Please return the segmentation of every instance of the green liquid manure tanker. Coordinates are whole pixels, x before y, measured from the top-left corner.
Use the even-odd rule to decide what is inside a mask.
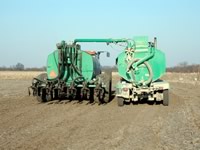
[[[116,63],[120,79],[116,86],[116,94],[118,106],[123,106],[125,102],[136,102],[144,100],[153,101],[162,101],[164,106],[168,106],[169,100],[169,83],[168,83],[159,79],[165,74],[166,68],[166,62],[164,53],[161,50],[157,49],[157,40],[155,37],[153,42],[148,42],[148,37],[135,37],[132,39],[76,39],[71,43],[69,44],[64,41],[57,44],[57,50],[48,55],[47,64],[47,72],[41,74],[33,79],[31,88],[33,92],[33,96],[36,96],[39,102],[45,102],[57,99],[67,99],[71,100],[76,99],[81,100],[86,99],[91,102],[104,103],[111,101],[112,91],[112,75],[111,71],[102,72],[100,63],[99,62],[99,55],[105,51],[93,52],[95,51],[85,51],[81,50],[80,43],[88,43],[97,42],[95,43],[118,44],[122,43],[126,44],[125,49],[120,53],[116,59]],[[107,51],[108,58],[110,54]]]

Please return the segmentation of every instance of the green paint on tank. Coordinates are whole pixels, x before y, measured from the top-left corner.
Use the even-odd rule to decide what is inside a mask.
[[[152,81],[152,82],[158,80],[161,76],[165,74],[166,70],[166,65],[165,54],[160,50],[154,47],[149,46],[148,39],[147,37],[136,37],[132,39],[135,41],[134,53],[133,51],[132,55],[128,60],[127,53],[125,50],[120,54],[119,55],[117,59],[117,64],[119,75],[127,81],[129,82],[138,83],[143,83],[143,82],[148,80],[150,76],[150,73],[145,63],[142,63],[136,67],[136,66],[135,65],[136,63],[145,58],[149,58],[144,62],[149,65],[152,70],[152,76],[153,74]],[[129,71],[127,72],[128,65],[129,65],[131,60],[135,60],[131,67]],[[132,68],[137,67],[135,69],[135,70]]]
[[[78,66],[78,69],[81,70],[81,73],[85,80],[88,81],[92,80],[95,77],[101,73],[101,67],[99,62],[96,57],[89,54],[86,52],[80,50],[79,52],[78,50],[78,55],[76,61],[75,60],[75,65]],[[47,64],[47,75],[49,80],[55,79],[58,75],[58,57],[59,53],[58,50],[55,50],[55,51],[48,55]],[[67,79],[66,81],[66,83],[70,84],[72,80],[78,77],[80,77],[72,68],[70,71],[70,65],[64,67],[64,75],[62,79]],[[67,77],[70,73],[70,76],[67,78]]]

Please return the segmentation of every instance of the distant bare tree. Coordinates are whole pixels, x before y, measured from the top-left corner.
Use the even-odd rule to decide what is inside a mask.
[[[37,67],[25,68],[23,64],[21,63],[17,63],[16,65],[12,65],[9,67],[4,66],[0,66],[0,71],[46,71],[46,66],[41,67]]]
[[[24,70],[24,65],[21,63],[17,63],[15,67],[15,69],[20,71]]]
[[[196,73],[194,72],[198,73],[196,72],[200,73],[200,64],[194,64],[190,65],[185,61],[180,63],[176,66],[167,68],[168,73],[169,72],[173,72],[188,73]]]

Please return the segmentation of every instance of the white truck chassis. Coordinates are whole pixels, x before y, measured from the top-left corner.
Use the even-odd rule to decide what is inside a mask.
[[[118,104],[118,106],[122,106],[124,105],[124,101],[129,101],[129,102],[133,101],[136,102],[145,99],[149,101],[163,101],[163,105],[166,106],[170,105],[169,104],[169,83],[162,80],[158,80],[154,82],[152,82],[150,86],[145,86],[137,87],[132,84],[133,83],[128,83],[125,81],[121,81],[117,84],[116,93]]]

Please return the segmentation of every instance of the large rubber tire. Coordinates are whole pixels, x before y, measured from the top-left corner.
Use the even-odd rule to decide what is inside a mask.
[[[124,104],[124,99],[120,97],[117,97],[118,106],[122,107]]]
[[[163,93],[163,104],[164,106],[168,106],[169,104],[169,90],[164,90]]]
[[[103,100],[104,103],[107,103],[111,101],[112,95],[112,72],[110,71],[105,71],[104,74],[101,75],[101,77],[105,85],[106,85],[105,90],[105,94]]]

